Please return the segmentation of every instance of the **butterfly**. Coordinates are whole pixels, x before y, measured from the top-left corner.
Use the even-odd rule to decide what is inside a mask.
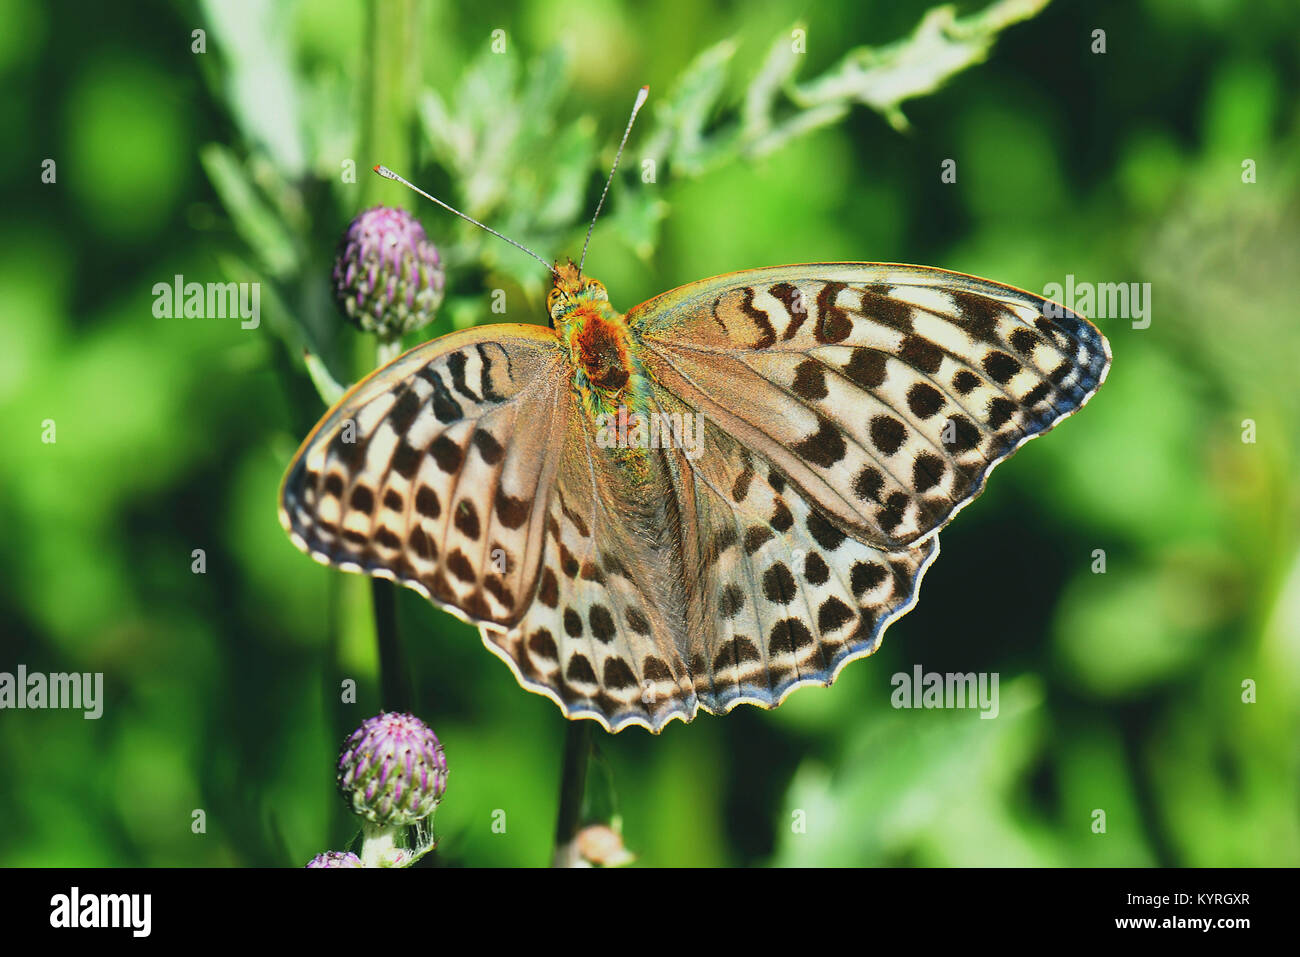
[[[612,732],[636,724],[657,733],[671,721],[748,703],[773,709],[801,685],[830,685],[848,662],[875,652],[888,625],[914,606],[923,574],[939,552],[937,533],[980,492],[995,465],[1084,405],[1104,381],[1111,360],[1108,342],[1089,321],[1030,292],[943,269],[884,263],[814,263],[745,270],[684,285],[620,314],[603,285],[570,261],[556,266],[547,305],[551,325],[497,324],[450,333],[406,352],[351,389],[308,435],[289,467],[281,491],[280,520],[296,546],[324,564],[398,582],[479,628],[486,647],[508,664],[522,687],[551,697],[569,719],[593,719]]]

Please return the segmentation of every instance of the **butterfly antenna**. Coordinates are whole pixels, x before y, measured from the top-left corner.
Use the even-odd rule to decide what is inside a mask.
[[[596,221],[599,216],[621,158],[621,156],[638,112],[647,100],[649,87],[644,85],[639,91],[614,161],[596,209],[587,232],[579,264],[579,275],[581,275],[591,237]]]
[[[511,239],[426,192],[413,184],[400,175],[383,165],[377,165],[372,169],[381,176],[398,182],[453,214],[480,228],[533,257],[547,268],[548,272],[558,275],[553,264],[549,263],[534,251]]]

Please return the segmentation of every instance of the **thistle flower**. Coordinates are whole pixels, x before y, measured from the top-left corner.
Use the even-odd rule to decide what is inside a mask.
[[[359,868],[363,866],[359,857],[353,852],[328,851],[318,855],[306,864],[305,868]]]
[[[414,715],[389,712],[367,719],[346,741],[339,757],[337,781],[341,792],[354,812],[374,824],[386,826],[409,825],[423,819],[433,812],[445,792],[447,781],[447,764],[442,746],[433,731]]]
[[[390,342],[431,322],[443,298],[445,277],[438,252],[417,220],[405,210],[378,206],[364,211],[351,222],[339,243],[333,271],[333,288],[336,302],[346,318],[364,331],[375,333],[382,341]]]

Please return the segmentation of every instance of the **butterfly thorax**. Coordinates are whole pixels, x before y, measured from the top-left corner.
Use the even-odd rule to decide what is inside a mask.
[[[568,350],[573,372],[573,384],[585,410],[593,416],[614,412],[630,398],[626,395],[631,379],[638,373],[630,335],[624,316],[610,305],[605,287],[596,280],[581,276],[571,263],[566,267],[559,267],[555,284],[548,298],[548,307],[558,336]]]

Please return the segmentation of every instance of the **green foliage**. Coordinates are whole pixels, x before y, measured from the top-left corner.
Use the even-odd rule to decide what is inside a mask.
[[[793,96],[800,105],[810,109],[857,101],[880,112],[896,130],[905,130],[908,125],[900,107],[904,101],[935,92],[959,72],[984,61],[1000,32],[1041,12],[1051,0],[999,0],[973,16],[958,20],[953,6],[941,6],[928,11],[911,36],[902,41],[879,48],[863,47],[850,51],[838,67],[818,79],[795,88]]]
[[[60,18],[35,0],[8,0],[0,63],[13,94],[0,106],[17,147],[0,158],[15,193],[0,231],[0,412],[13,431],[0,475],[2,670],[104,671],[107,702],[98,722],[60,711],[0,712],[2,864],[299,864],[356,833],[331,784],[342,737],[380,705],[368,583],[322,569],[293,549],[275,520],[277,484],[294,449],[323,409],[321,394],[369,371],[375,348],[338,319],[327,288],[333,246],[353,214],[377,200],[415,210],[448,264],[449,295],[429,336],[488,321],[543,321],[544,271],[532,260],[368,172],[380,161],[548,257],[576,255],[637,86],[653,88],[593,242],[590,264],[620,307],[712,273],[779,262],[850,258],[927,262],[1038,289],[1063,281],[1152,283],[1151,328],[1101,319],[1116,354],[1111,378],[1085,411],[999,469],[987,493],[949,528],[916,610],[892,628],[878,656],[849,666],[831,690],[802,690],[772,714],[745,708],[650,737],[635,730],[600,741],[599,781],[610,781],[627,844],[642,864],[1300,864],[1300,500],[1297,390],[1300,225],[1299,116],[1285,93],[1298,73],[1295,5],[1263,5],[1247,20],[1212,5],[991,3],[978,9],[837,2],[792,27],[782,13],[724,3],[632,5],[533,0],[511,15],[442,2],[410,4],[218,2],[159,7],[150,21]],[[444,741],[451,773],[432,864],[538,864],[549,857],[563,724],[552,703],[524,692],[469,628],[404,591],[398,615],[419,713]],[[1001,715],[892,709],[890,677],[919,663],[928,671],[1000,673]],[[151,288],[179,273],[193,281],[261,281],[263,323],[153,317]],[[566,47],[553,25],[577,22],[586,47]],[[1107,28],[1111,53],[1089,52],[1096,27]],[[342,679],[358,681],[357,704],[339,704]],[[207,53],[189,52],[194,25],[207,29]],[[38,181],[46,155],[59,162],[55,185]],[[39,442],[43,420],[57,421],[57,443]],[[206,550],[206,574],[191,573],[193,549]],[[946,158],[957,160],[957,183],[939,180]],[[494,29],[506,30],[507,53],[491,52]],[[206,811],[207,833],[191,832],[193,810]]]
[[[641,177],[623,180],[609,226],[643,260],[653,255],[668,207],[661,195],[674,178],[699,176],[737,162],[761,158],[846,117],[855,102],[879,111],[897,128],[906,127],[899,106],[905,100],[932,93],[956,73],[983,61],[1000,31],[1037,13],[1048,0],[1001,0],[977,15],[959,21],[949,6],[930,10],[910,38],[882,47],[861,46],[850,51],[836,67],[802,85],[794,81],[807,43],[804,24],[782,31],[757,69],[737,59],[738,41],[726,39],[702,50],[663,96],[653,98],[647,130],[638,130]],[[589,186],[604,164],[596,126],[586,113],[570,114],[564,99],[572,66],[562,47],[543,52],[523,68],[517,55],[483,45],[446,98],[432,87],[413,93],[396,92],[385,104],[397,118],[407,111],[402,98],[415,101],[427,153],[449,179],[462,211],[533,249],[560,249],[571,244],[587,222]],[[303,87],[324,88],[321,76],[293,77],[283,40],[285,13],[255,2],[240,20],[222,3],[204,6],[227,53],[223,76],[214,77],[246,142],[257,145],[244,171],[230,149],[214,143],[203,149],[204,165],[238,233],[262,263],[268,278],[283,279],[298,266],[293,236],[286,235],[285,224],[308,233],[314,225],[298,214],[302,190],[293,185],[307,167],[332,172],[323,148],[314,160],[301,157],[301,139],[316,140],[324,147],[356,138],[356,130],[325,135],[301,107]],[[547,277],[535,264],[466,222],[454,222],[439,247],[452,270],[478,264],[538,297]],[[470,314],[464,292],[448,309],[454,317]],[[745,91],[734,104],[727,93],[738,82]],[[409,202],[392,187],[387,202]]]

